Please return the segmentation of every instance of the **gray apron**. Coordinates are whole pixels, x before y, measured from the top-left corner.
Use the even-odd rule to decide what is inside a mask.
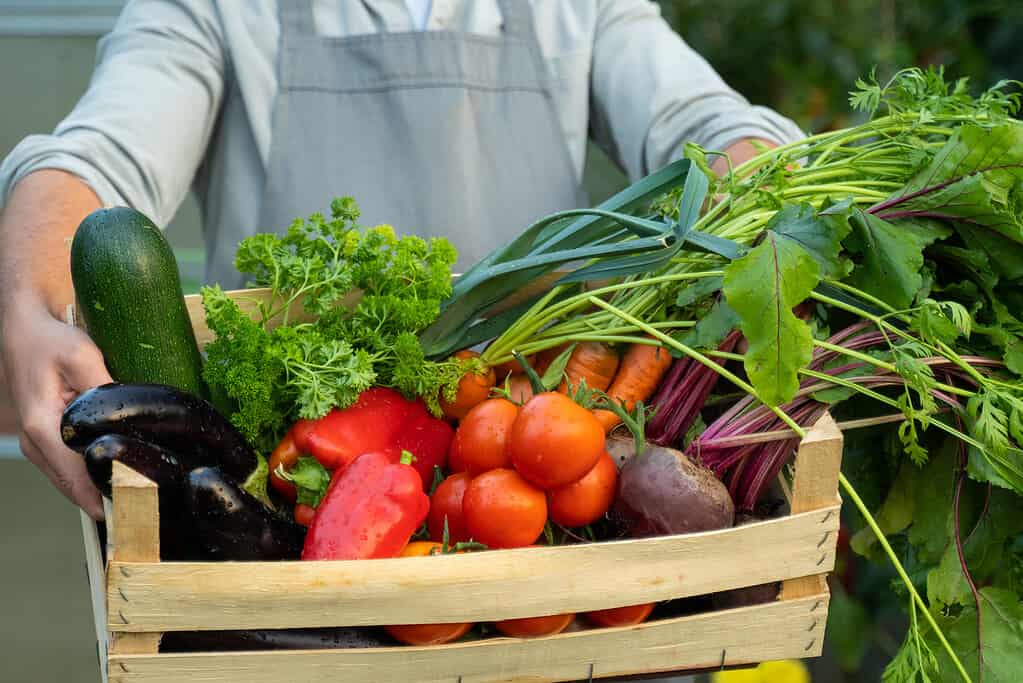
[[[586,205],[554,108],[528,1],[498,0],[503,19],[503,35],[496,37],[446,31],[371,34],[340,38],[315,35],[311,0],[278,1],[280,15],[279,92],[275,104],[270,157],[259,225],[247,226],[216,225],[208,279],[229,288],[243,284],[231,265],[238,240],[256,232],[283,232],[295,218],[319,211],[328,216],[331,198],[352,195],[361,209],[361,225],[391,224],[399,234],[448,237],[460,253],[456,270],[463,270],[549,212]]]

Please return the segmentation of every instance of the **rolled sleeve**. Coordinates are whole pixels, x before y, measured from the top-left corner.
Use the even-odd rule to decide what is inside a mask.
[[[45,168],[64,170],[79,177],[94,190],[105,205],[129,205],[151,217],[159,226],[168,223],[183,200],[210,140],[223,94],[226,63],[220,23],[212,0],[131,0],[124,9],[113,31],[99,42],[96,68],[87,90],[72,112],[48,135],[31,135],[15,147],[0,167],[0,203],[4,202],[15,184],[28,173]]]
[[[710,150],[719,151],[744,138],[761,138],[780,144],[800,139],[805,136],[795,123],[767,108],[754,106],[727,85],[708,63],[682,40],[663,19],[657,6],[646,0],[607,0],[601,3],[596,30],[592,77],[592,129],[595,140],[614,156],[633,179],[646,175],[681,156],[685,142],[694,142]]]

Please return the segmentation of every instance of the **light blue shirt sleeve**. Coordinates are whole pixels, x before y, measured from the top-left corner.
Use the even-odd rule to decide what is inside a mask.
[[[14,184],[33,170],[48,168],[69,171],[84,180],[107,206],[121,204],[133,206],[161,225],[168,223],[185,197],[212,133],[223,94],[227,64],[215,8],[211,0],[135,0],[125,8],[114,31],[99,42],[96,68],[87,91],[67,118],[49,135],[32,135],[21,142],[0,165],[0,203],[4,202]]]
[[[719,151],[744,138],[763,138],[779,144],[806,137],[793,122],[769,109],[754,106],[727,85],[706,61],[683,41],[661,17],[658,6],[647,0],[604,0],[599,4],[592,62],[591,93],[591,127],[595,140],[622,163],[630,178],[637,179],[660,168],[682,155],[685,142],[695,142],[707,149]]]

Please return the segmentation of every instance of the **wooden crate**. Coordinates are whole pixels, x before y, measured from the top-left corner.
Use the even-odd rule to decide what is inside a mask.
[[[108,504],[106,567],[103,563],[96,525],[82,515],[103,678],[118,683],[176,683],[187,680],[227,683],[425,682],[568,681],[725,667],[776,659],[816,657],[821,653],[829,602],[826,575],[833,569],[839,524],[838,478],[843,436],[830,416],[824,415],[800,444],[785,488],[790,507],[786,516],[736,528],[693,534],[558,547],[492,551],[454,556],[330,562],[160,562],[158,492],[155,484],[125,466],[115,463],[112,503]],[[438,646],[295,651],[158,653],[161,635],[168,631],[382,625],[407,623],[474,622],[586,611],[707,594],[782,580],[780,597],[771,603],[659,620],[623,628],[590,628],[537,639],[497,637]],[[208,337],[195,298],[188,298],[200,344]]]

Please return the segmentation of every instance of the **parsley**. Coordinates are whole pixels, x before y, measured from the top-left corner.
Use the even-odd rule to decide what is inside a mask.
[[[350,406],[362,391],[374,385],[392,386],[410,396],[422,396],[435,412],[439,412],[438,393],[453,391],[467,364],[458,361],[427,361],[416,335],[438,317],[441,301],[451,294],[451,268],[458,254],[444,238],[397,237],[392,227],[384,225],[363,229],[358,226],[359,211],[353,199],[345,198],[332,201],[330,220],[319,213],[294,221],[283,236],[259,233],[240,242],[235,261],[237,269],[251,278],[250,286],[270,288],[272,295],[249,316],[217,286],[202,288],[207,324],[216,337],[206,348],[205,381],[233,401],[232,423],[259,449],[268,450],[296,418],[318,418],[333,408]],[[352,292],[362,293],[356,304],[351,305]]]

